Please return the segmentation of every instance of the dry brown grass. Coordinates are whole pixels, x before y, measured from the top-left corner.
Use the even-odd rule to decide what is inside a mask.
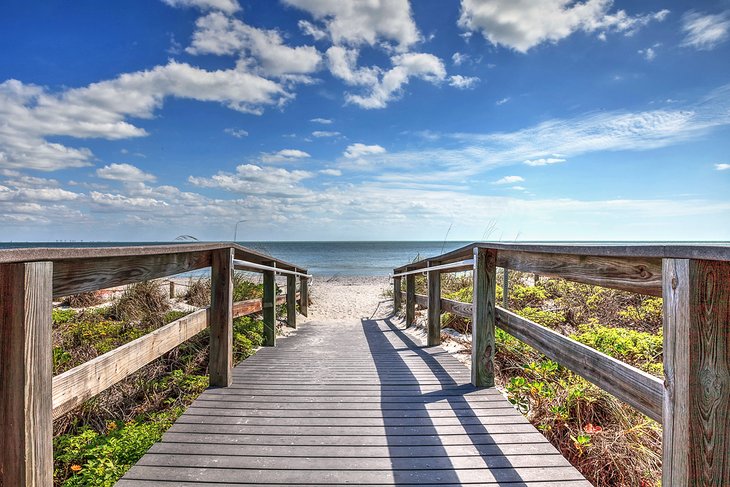
[[[103,296],[97,291],[91,291],[71,295],[66,297],[62,301],[62,305],[74,308],[84,308],[98,305],[103,303]]]

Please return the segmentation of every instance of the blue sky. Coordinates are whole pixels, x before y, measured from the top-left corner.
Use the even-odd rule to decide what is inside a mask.
[[[730,240],[730,2],[514,0],[390,0],[351,2],[336,0],[131,0],[123,2],[3,1],[0,33],[0,240],[171,240],[183,233],[205,240],[229,240],[239,220],[239,240],[443,240],[535,240]]]

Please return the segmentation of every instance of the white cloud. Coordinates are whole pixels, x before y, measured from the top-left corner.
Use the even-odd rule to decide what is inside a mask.
[[[622,32],[629,35],[651,22],[664,20],[670,11],[664,10],[644,15],[630,16],[623,10],[611,12],[612,0],[588,0],[580,3],[569,0],[545,0],[538,2],[531,0],[462,0],[460,17],[458,22],[461,27],[469,31],[480,31],[487,40],[496,45],[501,45],[523,53],[544,42],[556,42],[579,30],[589,33],[611,31]]]
[[[314,176],[311,172],[300,170],[291,171],[281,168],[268,167],[249,164],[244,164],[238,166],[235,174],[220,171],[209,178],[189,176],[188,181],[196,186],[208,188],[217,188],[238,193],[277,196],[283,195],[292,196],[305,193],[305,190],[297,186],[300,181]]]
[[[724,163],[718,163],[716,164],[715,165],[715,169],[719,171],[730,170],[730,164]]]
[[[285,149],[272,153],[266,153],[261,156],[261,161],[265,163],[296,162],[298,160],[311,157],[309,153],[296,149]]]
[[[524,161],[525,164],[531,166],[543,166],[548,165],[565,162],[567,160],[562,158],[556,157],[546,157],[548,158],[528,159]]]
[[[342,171],[337,169],[325,169],[319,171],[320,173],[325,175],[338,177],[342,175]]]
[[[512,184],[522,182],[526,181],[525,180],[524,178],[520,176],[513,175],[511,176],[506,176],[500,179],[493,182],[493,184],[497,185]]]
[[[327,32],[319,28],[310,22],[305,20],[299,20],[298,25],[303,34],[308,35],[314,38],[314,40],[319,41],[324,39],[328,36]]]
[[[152,174],[146,173],[140,169],[132,165],[125,163],[112,163],[96,170],[96,175],[101,178],[111,180],[127,182],[138,182],[155,181],[156,177]]]
[[[333,120],[324,118],[312,118],[314,119],[310,119],[310,122],[322,124],[326,124],[326,125],[334,123],[333,122]]]
[[[303,27],[308,34],[318,36],[325,29],[334,44],[355,46],[365,44],[373,46],[382,41],[394,41],[397,49],[404,51],[421,39],[413,18],[408,0],[349,1],[335,0],[283,0],[288,4],[309,12],[314,19],[323,23],[323,30],[309,23]]]
[[[478,77],[473,77],[458,75],[453,75],[449,77],[449,85],[461,89],[469,89],[474,87],[480,80]]]
[[[503,98],[498,100],[494,103],[498,106],[499,106],[503,105],[507,103],[512,99],[509,97],[505,97]]]
[[[656,55],[656,51],[651,47],[644,49],[637,50],[638,54],[642,55],[647,61],[651,61],[655,59]]]
[[[382,154],[386,152],[385,148],[379,145],[367,145],[360,143],[355,143],[348,146],[343,154],[345,158],[352,159],[358,158],[363,156],[375,154]]]
[[[685,34],[685,37],[681,45],[687,47],[691,47],[701,50],[710,50],[728,39],[730,31],[730,11],[726,11],[719,14],[705,14],[693,11],[689,11],[682,16],[682,29]]]
[[[463,53],[457,52],[455,52],[452,56],[452,61],[455,66],[459,66],[466,62],[469,58],[469,55]]]
[[[50,93],[44,88],[10,79],[0,84],[0,118],[5,122],[0,127],[0,168],[29,168],[48,171],[90,165],[93,155],[89,149],[74,148],[45,140],[47,136],[66,136],[78,138],[100,138],[115,140],[148,135],[145,130],[128,122],[128,118],[148,119],[154,116],[154,112],[161,107],[166,96],[222,103],[232,109],[250,113],[260,113],[264,106],[285,103],[292,96],[278,84],[246,71],[244,67],[226,70],[208,71],[183,63],[171,62],[166,65],[155,67],[149,70],[122,74],[116,78],[91,84],[85,87],[69,89],[58,93]]]
[[[521,186],[512,186],[511,189],[519,191],[525,191],[526,189],[525,187]]]
[[[276,30],[265,30],[250,26],[237,19],[229,17],[219,12],[213,12],[196,20],[196,29],[193,34],[192,45],[185,50],[191,54],[211,54],[222,55],[239,54],[244,60],[245,65],[254,60],[262,72],[270,76],[303,75],[317,71],[321,61],[321,54],[312,46],[290,47],[284,44],[281,36]]]
[[[241,138],[246,137],[249,135],[248,131],[247,131],[243,129],[227,128],[223,130],[227,134],[232,136],[236,138]]]
[[[161,0],[166,4],[172,7],[194,7],[203,10],[218,10],[230,14],[234,13],[240,10],[240,6],[236,0]]]
[[[318,138],[329,137],[336,137],[340,135],[340,132],[334,131],[313,131],[311,135]]]
[[[389,102],[397,98],[401,95],[403,87],[413,77],[433,83],[439,83],[445,79],[446,72],[441,60],[432,54],[422,53],[409,53],[392,56],[391,61],[393,66],[390,70],[383,72],[379,67],[364,67],[356,68],[357,50],[348,50],[334,46],[327,51],[330,69],[333,75],[354,86],[365,86],[367,91],[363,95],[350,93],[346,93],[346,101],[367,109],[385,108]]]

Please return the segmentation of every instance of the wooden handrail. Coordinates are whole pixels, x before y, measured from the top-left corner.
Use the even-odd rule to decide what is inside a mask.
[[[702,245],[567,245],[475,243],[445,254],[395,268],[393,274],[406,273],[406,292],[400,292],[400,277],[394,279],[394,306],[396,310],[405,297],[406,326],[413,324],[416,305],[435,308],[428,313],[429,346],[442,310],[472,319],[472,383],[488,387],[493,381],[494,327],[498,326],[557,362],[663,424],[663,485],[681,486],[698,485],[730,485],[730,368],[730,244]],[[497,306],[494,302],[495,267],[510,269],[655,296],[663,297],[664,359],[664,381]],[[413,273],[432,267],[431,263],[448,264],[470,257],[475,257],[473,303],[461,303],[436,296],[441,273],[458,271],[452,268],[429,272],[429,295],[416,295]]]
[[[307,270],[232,243],[211,243],[97,248],[68,248],[0,250],[0,429],[3,443],[0,449],[0,485],[35,486],[51,485],[53,476],[52,421],[95,395],[117,383],[208,327],[211,335],[209,368],[211,386],[228,386],[232,380],[232,322],[234,318],[264,310],[265,328],[273,331],[276,323],[276,304],[286,303],[289,314],[295,314],[297,298],[303,313],[307,310],[308,290],[306,279],[302,277],[299,294],[295,292],[295,276],[305,276]],[[52,378],[51,310],[53,297],[91,291],[169,276],[206,267],[211,267],[211,306],[192,313],[57,376]],[[290,275],[286,296],[275,296],[272,278],[271,289],[263,298],[233,303],[233,279],[234,259],[245,260],[255,265],[275,266]],[[289,315],[288,322],[295,325],[295,318]]]

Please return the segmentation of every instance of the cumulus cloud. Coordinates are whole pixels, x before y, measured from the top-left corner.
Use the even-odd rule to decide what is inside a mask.
[[[726,163],[718,163],[716,164],[715,165],[715,169],[719,171],[730,170],[730,164]]]
[[[495,102],[496,105],[499,106],[503,105],[509,102],[512,99],[509,97],[505,97],[500,99]]]
[[[642,55],[647,61],[652,61],[654,60],[656,56],[656,52],[654,48],[653,47],[649,47],[649,48],[638,50],[638,54]]]
[[[78,138],[100,138],[115,140],[148,135],[145,130],[128,122],[128,118],[149,119],[161,107],[166,96],[221,103],[234,110],[250,113],[261,113],[264,106],[284,103],[292,97],[281,85],[238,67],[234,69],[209,71],[186,64],[172,61],[166,65],[155,67],[149,70],[123,74],[113,79],[51,94],[44,88],[14,80],[8,80],[0,84],[0,118],[5,122],[0,127],[0,168],[29,168],[48,171],[89,165],[93,156],[90,150],[83,148],[74,148],[45,140],[49,136],[68,136]]]
[[[670,11],[664,10],[642,15],[630,16],[623,10],[612,12],[613,0],[588,0],[578,3],[571,0],[546,0],[538,2],[531,0],[462,0],[459,26],[471,32],[480,32],[491,43],[507,47],[523,53],[544,42],[556,42],[580,30],[590,33],[595,32],[604,33],[608,31],[621,32],[629,35],[651,22],[664,20]]]
[[[342,171],[337,169],[325,169],[318,171],[322,174],[325,175],[338,177],[342,175]]]
[[[334,123],[333,122],[333,120],[324,118],[312,118],[314,119],[310,119],[310,122],[322,124],[326,124],[326,125]]]
[[[284,44],[282,37],[276,30],[266,30],[250,26],[238,19],[229,17],[219,12],[213,12],[196,20],[196,26],[191,45],[185,50],[191,54],[209,54],[224,55],[237,54],[246,60],[255,62],[262,73],[273,76],[296,75],[308,74],[316,71],[319,67],[322,55],[312,46],[304,46],[290,47]]]
[[[565,162],[566,159],[558,157],[543,157],[545,158],[530,159],[524,160],[524,164],[531,166],[543,166],[548,165]]]
[[[461,65],[469,59],[469,55],[463,53],[457,52],[455,52],[452,56],[452,61],[455,66],[459,66]]]
[[[382,154],[386,152],[385,148],[377,144],[373,145],[367,145],[360,143],[354,143],[347,147],[343,154],[345,158],[352,159],[362,157],[367,155],[376,154]]]
[[[317,21],[322,23],[321,28],[305,21],[300,27],[303,31],[318,40],[323,38],[325,31],[334,44],[356,46],[363,44],[375,45],[381,42],[393,42],[396,49],[404,51],[420,40],[420,35],[414,21],[408,0],[351,1],[333,0],[284,0],[287,4],[306,11]]]
[[[513,175],[511,176],[506,176],[497,180],[492,183],[496,185],[513,184],[525,181],[524,177]]]
[[[197,186],[207,188],[217,188],[244,194],[273,195],[286,195],[290,196],[307,192],[296,185],[303,180],[314,176],[310,171],[296,170],[291,171],[281,168],[268,167],[251,164],[238,165],[235,173],[229,173],[221,171],[209,178],[189,176],[188,182]]]
[[[682,27],[685,37],[681,45],[687,47],[692,47],[699,50],[711,50],[721,43],[728,39],[730,31],[730,11],[726,11],[718,14],[705,14],[693,11],[689,11],[682,16]]]
[[[156,176],[145,172],[138,168],[130,164],[124,163],[114,163],[97,169],[96,174],[99,178],[127,182],[147,182],[156,180]]]
[[[262,155],[260,159],[264,163],[294,162],[302,159],[311,157],[309,153],[296,149],[285,149],[272,153],[266,153]]]
[[[203,10],[218,10],[230,14],[234,13],[240,10],[240,6],[236,0],[161,0],[166,4],[172,7],[194,7]]]
[[[446,71],[441,60],[432,54],[424,53],[408,53],[391,56],[393,67],[385,72],[380,67],[357,67],[357,59],[359,52],[355,49],[347,49],[333,45],[327,52],[329,68],[333,75],[341,79],[348,85],[365,87],[365,94],[346,93],[346,101],[366,109],[385,108],[389,102],[397,98],[401,95],[404,85],[408,83],[411,78],[418,78],[433,83],[438,83],[444,80],[446,76]]]
[[[449,77],[449,85],[461,89],[469,89],[474,87],[480,80],[478,77],[473,77],[458,75],[453,75]]]

